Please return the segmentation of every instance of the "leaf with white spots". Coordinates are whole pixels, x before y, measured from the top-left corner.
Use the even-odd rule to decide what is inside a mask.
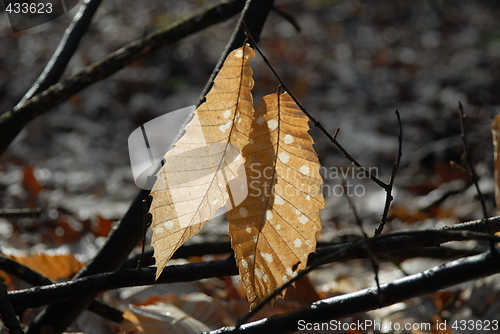
[[[248,197],[236,208],[227,212],[227,216],[232,243],[240,273],[251,308],[270,294],[278,287],[305,268],[309,254],[315,251],[316,243],[316,234],[322,230],[319,211],[324,208],[324,199],[321,192],[322,179],[319,174],[319,162],[313,147],[314,142],[308,133],[308,119],[293,101],[289,94],[270,94],[263,98],[256,110],[248,144],[243,150],[249,189]]]
[[[152,226],[152,242],[157,269],[156,277],[158,278],[174,251],[195,234],[199,232],[202,227],[219,209],[227,205],[229,207],[233,202],[226,187],[229,182],[236,179],[244,161],[240,153],[248,142],[248,136],[254,111],[251,90],[253,86],[252,71],[248,62],[256,55],[250,47],[245,45],[229,54],[210,91],[206,97],[206,102],[199,106],[192,120],[185,126],[185,133],[170,151],[165,154],[163,166],[157,174],[157,180],[151,192],[153,198],[150,211],[153,217]]]

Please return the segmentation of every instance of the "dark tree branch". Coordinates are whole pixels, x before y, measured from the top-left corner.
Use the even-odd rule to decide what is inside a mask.
[[[213,277],[221,277],[239,274],[233,256],[226,259],[206,262],[167,266],[159,279],[155,281],[155,268],[144,268],[137,270],[129,269],[83,277],[72,281],[45,286],[9,292],[9,297],[16,310],[31,307],[36,307],[73,298],[96,294],[107,290],[133,286],[192,281]],[[373,255],[379,255],[401,250],[415,249],[423,247],[437,246],[445,242],[463,240],[491,240],[500,241],[500,237],[485,233],[484,226],[480,220],[437,230],[410,231],[381,235],[370,239]],[[312,258],[308,261],[310,266],[295,277],[297,278],[306,271],[310,271],[319,266],[328,263],[367,257],[364,239],[351,243],[321,248],[317,250],[317,260]],[[500,217],[491,218],[491,226],[494,231],[500,231]]]
[[[130,64],[156,51],[162,47],[176,42],[188,36],[227,19],[239,12],[243,8],[244,0],[231,0],[211,7],[195,15],[149,35],[126,46],[78,72],[74,76],[52,86],[33,97],[25,103],[0,115],[0,155],[4,152],[23,127],[36,117],[46,112],[92,84],[106,78]]]
[[[6,287],[4,283],[3,278],[0,277],[0,315],[2,320],[4,324],[8,329],[9,333],[16,334],[24,334],[24,332],[15,313],[12,305],[8,297],[8,293]]]
[[[16,277],[26,282],[35,286],[41,286],[54,284],[55,282],[43,275],[20,263],[4,256],[0,255],[0,269],[11,275]],[[114,307],[96,299],[94,299],[87,309],[105,318],[113,321],[119,323],[123,320],[122,312]]]
[[[143,189],[132,203],[129,209],[118,226],[112,230],[104,246],[99,252],[75,277],[75,279],[99,273],[113,271],[119,269],[126,260],[128,256],[141,239],[142,223],[142,200],[148,200],[148,207],[150,204],[149,191]],[[60,303],[51,305],[41,312],[38,318],[31,323],[27,332],[30,333],[39,333],[42,327],[47,326],[52,327],[54,331],[63,332],[74,320],[89,304],[95,297],[96,293],[87,293],[82,295],[80,299]]]
[[[295,333],[299,328],[299,320],[308,323],[328,322],[333,319],[341,319],[359,313],[391,305],[412,298],[429,293],[471,280],[489,276],[500,272],[500,257],[495,251],[482,254],[454,261],[414,275],[409,276],[381,286],[384,298],[381,306],[376,288],[371,288],[343,295],[330,298],[316,302],[309,306],[281,315],[272,316],[267,318],[243,325],[237,330],[233,328],[224,328],[211,332],[211,334],[222,333]]]
[[[28,100],[37,94],[45,90],[57,82],[63,73],[66,67],[77,48],[80,41],[84,35],[93,17],[102,0],[86,0],[82,5],[68,28],[67,28],[61,41],[53,55],[41,74],[33,85],[16,107],[20,107]]]

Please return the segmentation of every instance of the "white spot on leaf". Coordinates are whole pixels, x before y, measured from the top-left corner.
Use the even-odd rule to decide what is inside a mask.
[[[246,260],[244,258],[243,260],[242,258],[241,263],[244,268],[248,268],[248,264]]]
[[[306,216],[302,215],[298,217],[299,222],[303,224],[306,224],[309,220]]]
[[[278,126],[278,121],[274,119],[268,121],[268,126],[271,131],[274,131]]]
[[[239,210],[239,212],[240,216],[245,217],[249,216],[248,215],[248,210],[247,212],[246,208],[242,207]]]
[[[264,275],[261,269],[257,268],[256,270],[255,268],[255,274],[258,278],[262,279]]]
[[[274,204],[281,205],[285,204],[284,203],[284,202],[283,198],[277,195],[276,195],[274,200]]]
[[[273,258],[272,254],[268,253],[265,253],[261,252],[260,254],[268,263],[272,263],[273,262]]]
[[[288,134],[287,135],[286,134],[284,138],[284,142],[285,144],[289,144],[293,143],[294,139],[292,135]]]
[[[226,132],[231,126],[232,125],[232,121],[230,121],[226,123],[219,126],[219,130],[222,132]]]
[[[245,229],[247,233],[251,233],[252,231],[250,227],[248,227]]]
[[[164,226],[168,229],[172,229],[174,225],[173,221],[170,220],[166,222],[165,221]]]
[[[289,162],[289,158],[290,158],[288,154],[284,152],[281,152],[278,156],[279,160],[284,163],[288,163]]]
[[[273,212],[272,214],[271,210],[267,210],[266,213],[266,218],[267,220],[271,220],[273,217]]]
[[[294,242],[295,247],[298,248],[301,246],[302,246],[302,241],[299,239],[295,239]]]
[[[229,118],[231,115],[231,111],[232,110],[228,109],[223,113],[223,115],[225,118]]]
[[[240,49],[236,51],[235,54],[235,58],[242,58],[243,56],[243,51],[244,50]]]
[[[310,171],[309,166],[305,165],[304,165],[300,167],[300,172],[305,175],[308,175]]]

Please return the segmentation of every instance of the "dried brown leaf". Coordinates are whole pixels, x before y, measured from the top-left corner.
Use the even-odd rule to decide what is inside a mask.
[[[232,203],[225,185],[236,178],[244,162],[241,156],[241,151],[248,142],[248,132],[254,112],[251,91],[254,83],[249,62],[256,54],[250,47],[245,45],[229,54],[210,91],[206,97],[206,101],[195,111],[193,119],[186,125],[184,136],[176,143],[175,147],[165,154],[165,163],[157,175],[158,178],[151,192],[153,199],[150,211],[153,217],[152,228],[153,232],[152,241],[157,269],[156,278],[160,275],[167,262],[177,248],[199,231],[218,209]]]
[[[71,254],[65,254],[53,255],[45,253],[32,254],[34,255],[22,256],[4,255],[32,269],[54,281],[62,279],[71,279],[84,265]]]
[[[232,243],[240,273],[251,308],[300,271],[305,268],[309,254],[315,251],[316,235],[321,229],[319,210],[324,208],[324,199],[321,190],[322,179],[319,174],[320,165],[313,147],[314,142],[308,133],[308,119],[287,93],[266,95],[256,109],[249,142],[243,151],[249,186],[249,196],[238,206],[227,213]]]

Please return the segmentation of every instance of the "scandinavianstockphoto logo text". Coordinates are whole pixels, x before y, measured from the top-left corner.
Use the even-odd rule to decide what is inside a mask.
[[[320,186],[314,186],[304,182],[306,188],[300,187],[296,184],[292,185],[282,186],[280,191],[288,195],[293,195],[298,191],[304,192],[312,196],[316,196],[321,192],[325,197],[336,196],[363,197],[366,192],[365,186],[358,181],[363,180],[371,179],[372,176],[378,178],[378,167],[370,167],[363,171],[354,166],[352,167],[319,167],[319,174],[325,182]],[[269,167],[261,168],[260,163],[254,163],[250,165],[250,175],[247,175],[248,179],[248,184],[249,196],[257,197],[264,196],[268,196],[276,190],[270,181],[277,176],[283,179],[288,180],[296,179],[305,180],[314,176],[307,165],[302,166],[299,171],[291,168]],[[268,182],[267,186],[261,183]]]

